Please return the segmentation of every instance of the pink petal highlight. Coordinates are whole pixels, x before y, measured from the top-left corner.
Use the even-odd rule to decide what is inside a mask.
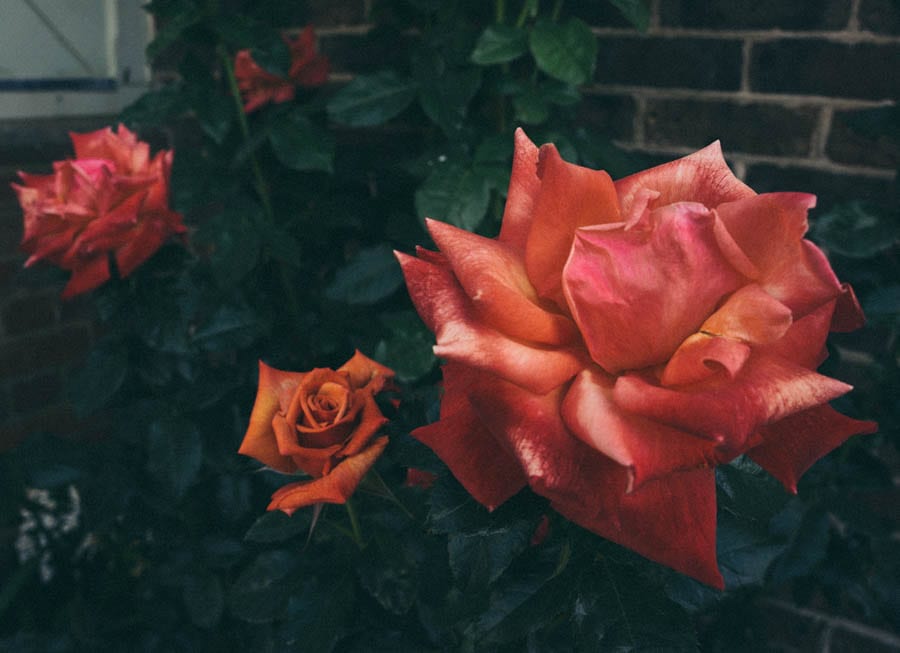
[[[699,328],[722,297],[740,287],[741,277],[727,262],[718,247],[714,232],[714,216],[700,204],[682,203],[664,207],[650,213],[647,219],[629,229],[582,228],[577,231],[575,244],[563,274],[564,289],[571,312],[580,329],[593,359],[607,371],[613,373],[628,369],[638,369],[665,362],[685,339]]]

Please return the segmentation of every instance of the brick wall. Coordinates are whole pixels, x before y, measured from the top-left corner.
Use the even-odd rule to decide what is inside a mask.
[[[31,433],[47,430],[65,434],[74,432],[83,426],[63,399],[65,378],[70,369],[82,362],[95,335],[93,315],[89,297],[63,303],[58,298],[65,277],[48,267],[40,266],[33,270],[23,271],[24,256],[17,249],[22,233],[22,214],[9,183],[17,180],[16,171],[23,170],[34,173],[50,173],[52,161],[72,155],[68,131],[90,131],[109,123],[104,117],[35,121],[7,121],[0,123],[0,453]]]

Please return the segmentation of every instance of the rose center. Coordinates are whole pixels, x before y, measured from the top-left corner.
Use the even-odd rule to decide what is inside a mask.
[[[343,418],[349,408],[349,394],[344,386],[331,382],[325,382],[314,392],[307,396],[301,420],[301,425],[316,429],[326,427],[339,421]]]

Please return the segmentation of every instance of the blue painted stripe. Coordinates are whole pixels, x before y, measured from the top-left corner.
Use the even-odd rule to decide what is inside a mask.
[[[9,91],[115,91],[118,86],[117,81],[112,78],[47,78],[43,79],[0,79],[0,92]]]

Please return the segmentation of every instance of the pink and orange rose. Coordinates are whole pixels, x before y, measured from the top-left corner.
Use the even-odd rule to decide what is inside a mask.
[[[283,37],[290,51],[291,61],[287,78],[266,71],[254,60],[249,49],[240,50],[236,55],[234,66],[235,76],[245,103],[244,108],[245,113],[250,113],[268,103],[281,103],[293,100],[297,86],[306,87],[320,86],[326,82],[329,74],[330,65],[327,57],[317,52],[315,32],[311,26],[306,26],[297,37]]]
[[[75,159],[55,162],[53,175],[35,175],[19,172],[22,183],[13,185],[24,213],[24,233],[21,247],[29,256],[26,267],[44,259],[73,273],[63,293],[64,299],[95,288],[111,278],[110,255],[114,260],[119,276],[125,277],[146,260],[172,235],[185,233],[181,215],[169,209],[169,186],[173,153],[169,150],[160,151],[151,159],[149,146],[121,124],[117,131],[107,128],[84,134],[71,134],[75,152]]]
[[[798,478],[814,462],[850,436],[873,431],[877,425],[842,415],[827,404],[852,388],[815,371],[824,358],[827,332],[856,329],[864,319],[850,287],[839,282],[821,251],[804,237],[814,196],[801,193],[757,194],[730,173],[717,142],[687,157],[614,181],[607,174],[565,162],[552,144],[537,148],[519,129],[503,223],[498,239],[485,238],[430,219],[427,226],[440,251],[419,250],[417,257],[398,254],[414,305],[436,337],[435,354],[444,360],[444,390],[439,421],[416,430],[413,435],[433,449],[478,502],[492,509],[528,485],[572,521],[647,557],[719,588],[724,583],[716,563],[716,507],[714,467],[745,453],[794,492]]]
[[[252,457],[272,469],[287,474],[302,472],[313,478],[285,485],[273,495],[267,510],[280,510],[290,515],[301,507],[321,503],[345,503],[386,447],[389,438],[376,435],[387,420],[382,414],[374,398],[394,377],[393,371],[358,352],[337,370],[318,368],[306,373],[280,371],[260,361],[258,390],[248,429],[238,452]]]

